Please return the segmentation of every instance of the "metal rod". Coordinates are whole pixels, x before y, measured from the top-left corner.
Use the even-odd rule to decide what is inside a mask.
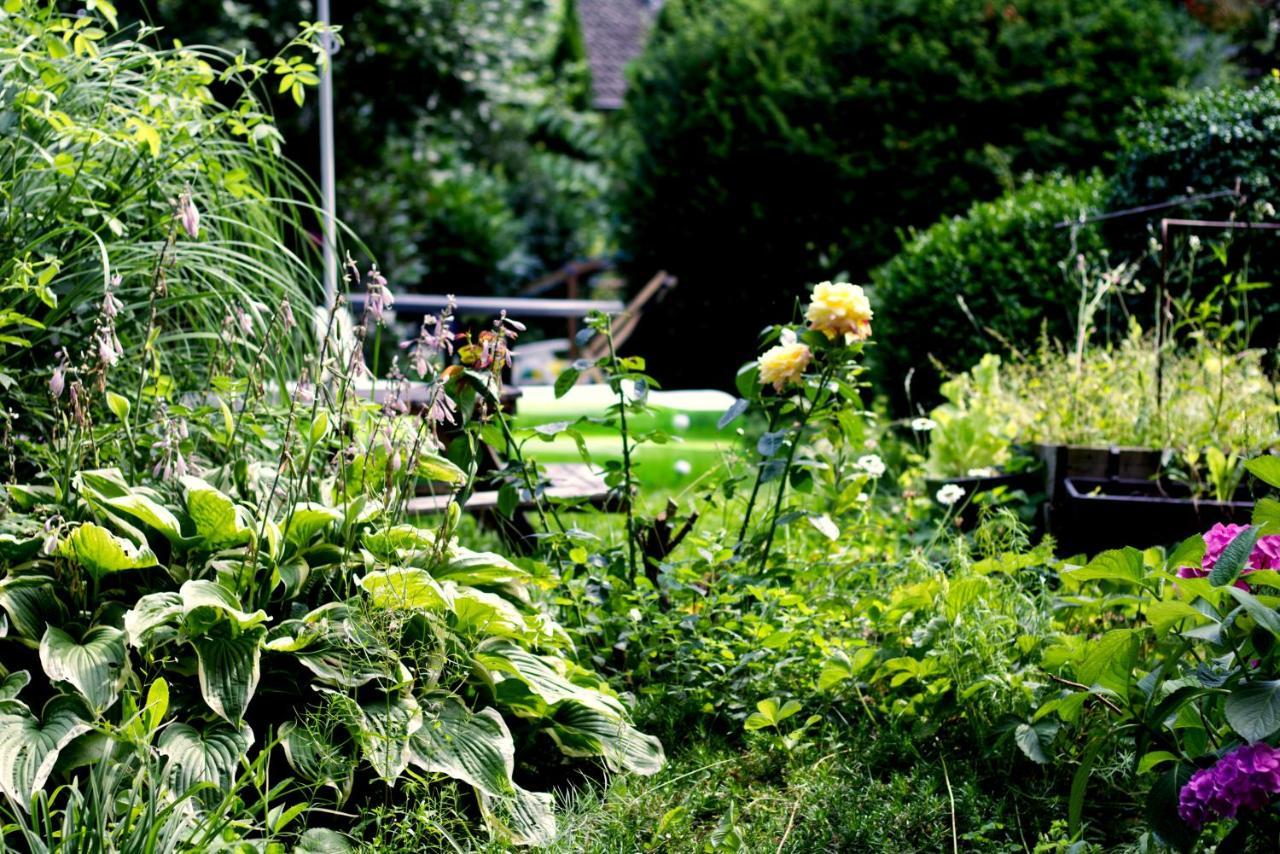
[[[320,83],[320,110],[321,184],[323,219],[324,296],[326,308],[332,307],[336,300],[338,284],[338,273],[336,211],[332,59],[335,45],[331,34],[327,31],[321,36],[325,53]],[[330,5],[329,0],[318,0],[318,10],[320,21],[327,29],[331,24]]]
[[[1063,221],[1055,224],[1054,228],[1058,229],[1138,215],[1200,201],[1205,201],[1230,196],[1234,197],[1240,195],[1240,191],[1236,189],[1226,189],[1209,193],[1182,197],[1168,201],[1115,211],[1084,218]]]

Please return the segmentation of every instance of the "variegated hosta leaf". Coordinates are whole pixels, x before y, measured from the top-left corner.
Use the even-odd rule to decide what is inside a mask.
[[[505,721],[495,708],[487,708],[474,714],[457,700],[450,697],[439,706],[436,717],[427,721],[412,738],[413,763],[428,772],[442,774],[472,786],[477,793],[486,822],[497,837],[516,845],[546,845],[556,836],[551,794],[530,792],[516,785],[512,777],[514,769],[514,745]]]
[[[24,670],[10,673],[0,681],[0,702],[7,701],[14,701],[23,688],[27,686],[31,680],[30,672]]]
[[[628,722],[572,700],[565,700],[557,706],[548,731],[565,755],[576,757],[603,757],[609,768],[616,772],[627,771],[650,776],[660,770],[665,763],[664,751],[658,739],[640,732]]]
[[[69,683],[87,699],[92,709],[101,714],[116,701],[127,672],[126,638],[124,631],[108,626],[98,626],[91,629],[78,641],[64,631],[49,625],[42,640],[39,653],[42,667],[51,681]]]
[[[489,588],[521,603],[528,604],[530,600],[527,584],[530,576],[526,571],[516,566],[502,556],[487,552],[476,552],[456,546],[450,549],[445,564],[431,568],[432,575],[441,581],[450,580],[460,585]]]
[[[484,668],[489,679],[493,681],[500,704],[506,705],[519,716],[540,717],[549,714],[549,708],[565,700],[573,700],[624,721],[630,720],[625,708],[617,698],[599,689],[578,684],[570,679],[574,666],[565,659],[538,655],[507,641],[484,643],[474,654],[475,661]],[[517,690],[507,690],[509,685]]]
[[[451,610],[455,618],[453,625],[460,633],[479,636],[495,636],[516,639],[525,639],[535,632],[529,631],[524,614],[507,600],[497,595],[468,587],[455,587],[452,582],[446,582],[445,587],[452,602]]]
[[[215,713],[229,722],[238,724],[256,689],[260,676],[260,658],[266,630],[260,626],[232,633],[228,625],[215,626],[214,633],[191,638],[191,643],[197,653],[199,685],[206,703]]]
[[[188,724],[176,722],[166,726],[159,737],[158,750],[168,761],[168,779],[175,795],[183,795],[198,783],[211,783],[217,788],[216,798],[229,790],[236,776],[240,758],[246,754],[254,739],[252,731],[247,725],[235,726],[222,722],[207,724],[198,729]]]
[[[4,609],[15,632],[26,645],[34,647],[38,644],[48,624],[61,624],[66,616],[66,610],[56,592],[52,578],[45,576],[28,576],[18,575],[0,579],[0,608]]]
[[[262,624],[269,619],[265,611],[247,612],[241,609],[241,603],[233,592],[226,587],[212,580],[189,580],[183,584],[179,591],[185,615],[190,617],[194,614],[201,622],[227,618],[233,621],[240,627],[245,629]]]
[[[365,590],[373,604],[380,608],[407,609],[446,610],[450,604],[448,594],[430,574],[421,568],[409,567],[398,567],[389,570],[370,572],[358,581],[361,587]]]
[[[315,534],[327,527],[343,520],[343,513],[337,509],[313,502],[298,503],[292,508],[283,526],[286,540],[300,545],[309,542]]]
[[[149,651],[175,638],[184,612],[181,595],[174,592],[163,592],[144,595],[137,600],[133,608],[124,614],[124,628],[128,643],[137,649]]]
[[[90,714],[78,697],[60,696],[53,699],[45,706],[41,720],[26,714],[0,713],[0,790],[25,810],[29,810],[32,797],[42,789],[57,760],[59,753],[76,737],[90,730]]]
[[[287,722],[279,729],[279,737],[287,760],[297,776],[309,784],[332,787],[335,791],[340,804],[350,796],[357,760],[345,750],[331,737],[324,737],[306,728]]]
[[[247,511],[222,492],[200,478],[185,475],[181,480],[185,495],[187,510],[196,528],[196,533],[208,548],[215,549],[247,544],[252,540],[254,532]]]
[[[396,525],[385,529],[366,532],[361,539],[362,545],[378,559],[395,563],[410,563],[415,556],[433,554],[436,548],[437,542],[434,532],[412,525]]]
[[[138,545],[126,539],[116,536],[104,528],[93,523],[86,522],[81,524],[64,538],[58,545],[59,554],[73,560],[83,566],[98,579],[110,573],[158,565],[156,557],[146,545]]]
[[[418,703],[410,694],[392,694],[361,706],[363,724],[358,736],[364,759],[370,763],[380,778],[390,785],[402,774],[412,758],[411,737],[423,726],[423,715]]]
[[[10,565],[18,564],[31,559],[39,552],[45,538],[43,526],[35,517],[18,514],[13,514],[0,521],[0,560]]]
[[[95,498],[113,498],[129,494],[131,489],[121,470],[117,468],[103,468],[105,469],[83,470],[77,472],[73,479],[73,484],[76,490]]]
[[[121,496],[98,499],[98,502],[113,510],[121,512],[156,529],[168,539],[175,542],[183,539],[180,523],[174,514],[160,503],[144,494],[131,492]]]

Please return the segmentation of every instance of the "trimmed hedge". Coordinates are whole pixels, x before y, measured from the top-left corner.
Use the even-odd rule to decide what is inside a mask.
[[[1159,97],[1164,87],[1194,76],[1202,61],[1186,57],[1184,31],[1195,24],[1163,0],[1024,0],[1015,4],[967,0],[670,0],[645,55],[634,65],[625,118],[632,133],[619,196],[624,247],[632,257],[633,279],[665,267],[682,281],[654,324],[646,320],[638,346],[660,376],[725,385],[759,325],[784,316],[802,285],[842,274],[856,280],[896,251],[899,227],[926,224],[1000,190],[1002,176],[1026,169],[1046,171],[1093,165],[1112,147],[1115,120],[1136,96]],[[692,340],[716,339],[724,344],[691,365],[681,348],[664,347],[672,336]],[[722,316],[731,308],[736,321],[727,329]]]
[[[1073,332],[1080,284],[1070,269],[1077,252],[1096,259],[1105,249],[1102,232],[1097,227],[1055,228],[1055,224],[1095,211],[1107,196],[1107,184],[1097,175],[1081,178],[1050,177],[1027,185],[996,200],[973,205],[966,214],[938,222],[923,232],[915,232],[900,254],[873,272],[872,301],[876,308],[875,368],[883,389],[898,404],[904,400],[903,378],[914,368],[911,394],[917,403],[934,400],[940,379],[935,362],[951,373],[966,370],[990,350],[1034,346],[1043,331],[1058,338]]]

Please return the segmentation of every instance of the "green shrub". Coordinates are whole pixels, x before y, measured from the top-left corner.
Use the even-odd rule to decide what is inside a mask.
[[[1184,95],[1171,105],[1140,109],[1119,133],[1121,149],[1111,196],[1111,207],[1122,208],[1164,201],[1188,192],[1203,193],[1233,188],[1239,179],[1242,191],[1252,200],[1275,201],[1280,193],[1280,86],[1269,82],[1250,89],[1222,89]],[[1229,198],[1191,208],[1200,214],[1219,215],[1230,211],[1236,203]]]
[[[720,4],[677,2],[667,4],[659,30],[633,71],[626,113],[633,141],[622,168],[623,240],[638,275],[663,267],[683,281],[658,323],[646,325],[657,374],[692,379],[684,348],[652,346],[676,337],[724,343],[699,357],[697,381],[727,384],[738,352],[750,345],[754,330],[790,307],[789,291],[799,283],[847,274],[855,279],[894,252],[898,227],[928,224],[978,198],[995,196],[1008,170],[1046,170],[1094,164],[1111,147],[1116,116],[1137,96],[1158,97],[1163,87],[1188,78],[1198,66],[1183,56],[1179,15],[1161,0],[1035,0],[1014,5],[975,0],[788,0],[784,3],[737,0]],[[722,318],[731,310],[736,322],[727,330]]]
[[[1078,179],[1054,177],[1035,182],[991,202],[976,203],[965,215],[942,221],[913,236],[899,254],[872,274],[878,345],[873,352],[884,390],[899,401],[905,389],[887,377],[902,377],[909,370],[915,369],[910,395],[928,401],[939,386],[935,363],[954,373],[968,368],[992,347],[1034,346],[1043,329],[1056,338],[1068,335],[1074,328],[1080,284],[1069,263],[1078,252],[1094,258],[1104,250],[1101,233],[1097,228],[1057,229],[1053,225],[1097,210],[1107,185],[1097,176]]]

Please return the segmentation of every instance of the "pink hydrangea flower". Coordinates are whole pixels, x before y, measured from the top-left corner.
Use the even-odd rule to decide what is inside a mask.
[[[1183,821],[1197,828],[1214,818],[1235,818],[1241,810],[1256,811],[1266,806],[1276,794],[1280,794],[1280,750],[1265,743],[1257,743],[1236,748],[1225,755],[1211,767],[1197,771],[1180,791],[1178,812]]]
[[[1177,574],[1184,578],[1194,578],[1207,576],[1226,548],[1247,526],[1242,525],[1217,523],[1202,536],[1205,542],[1205,551],[1200,567],[1179,567]],[[1260,537],[1243,569],[1242,574],[1264,569],[1280,569],[1280,535]],[[1236,586],[1247,590],[1247,586],[1242,582],[1237,582]]]

